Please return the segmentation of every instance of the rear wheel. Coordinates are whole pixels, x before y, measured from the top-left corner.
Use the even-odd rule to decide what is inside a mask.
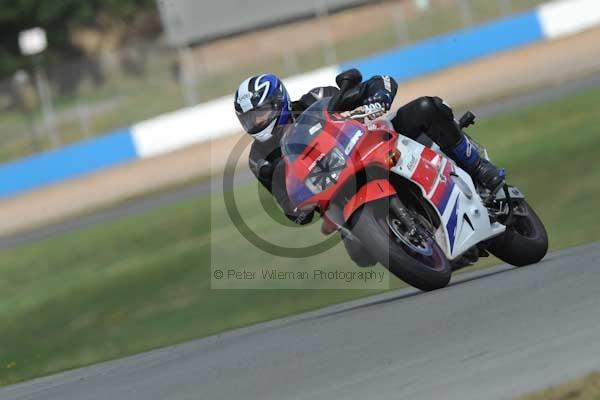
[[[539,262],[546,255],[548,248],[548,239],[546,230],[541,220],[525,200],[517,200],[514,205],[514,214],[508,224],[505,233],[491,240],[488,250],[495,256],[503,261],[515,266],[525,266]]]
[[[361,209],[354,214],[350,220],[353,234],[359,239],[362,245],[371,256],[387,268],[398,278],[419,289],[426,291],[434,290],[447,286],[450,280],[452,269],[445,255],[425,225],[415,220],[411,223],[403,213],[408,210],[398,207],[403,207],[397,198],[379,200],[365,204]],[[390,206],[392,202],[396,202],[394,207]]]

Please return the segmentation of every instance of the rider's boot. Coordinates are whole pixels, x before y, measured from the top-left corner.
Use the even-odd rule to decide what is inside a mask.
[[[461,134],[461,138],[457,144],[446,150],[447,154],[476,181],[480,183],[484,188],[494,193],[503,185],[505,178],[505,170],[494,165],[481,157],[476,147],[470,143],[466,135]]]

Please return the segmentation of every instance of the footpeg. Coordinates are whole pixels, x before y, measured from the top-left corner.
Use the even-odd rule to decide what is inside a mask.
[[[475,124],[475,121],[476,117],[471,111],[467,111],[460,119],[459,121],[459,125],[460,129],[464,129],[470,126]]]

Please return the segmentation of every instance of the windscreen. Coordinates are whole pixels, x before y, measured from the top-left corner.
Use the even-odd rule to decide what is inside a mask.
[[[322,131],[325,125],[325,116],[324,112],[327,108],[330,98],[325,98],[313,104],[299,116],[294,124],[287,130],[282,139],[282,152],[284,156],[291,161],[294,161],[305,149]]]

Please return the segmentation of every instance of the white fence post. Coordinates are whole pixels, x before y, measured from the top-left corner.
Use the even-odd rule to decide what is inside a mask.
[[[461,16],[462,21],[464,27],[472,26],[474,22],[473,14],[469,0],[456,0]]]
[[[196,90],[195,63],[193,54],[188,46],[179,46],[178,49],[180,71],[179,78],[184,99],[186,106],[192,106],[198,104],[198,99]]]
[[[288,76],[299,74],[300,72],[296,51],[287,46],[282,46],[282,56],[285,70]]]
[[[324,54],[325,60],[328,65],[333,65],[337,64],[337,56],[335,47],[331,31],[329,24],[329,14],[326,5],[320,0],[316,5],[316,12],[319,22],[322,34],[322,43]]]
[[[408,43],[410,40],[408,29],[405,18],[402,8],[402,4],[400,1],[396,1],[395,5],[392,10],[392,15],[394,23],[394,28],[397,38],[398,42],[401,44]]]
[[[44,128],[49,136],[51,144],[54,147],[60,145],[60,138],[58,135],[56,127],[56,119],[51,97],[51,93],[46,74],[37,61],[34,61],[35,80],[42,111]]]
[[[512,13],[512,7],[511,0],[498,0],[499,2],[500,9],[504,15],[507,15]]]

